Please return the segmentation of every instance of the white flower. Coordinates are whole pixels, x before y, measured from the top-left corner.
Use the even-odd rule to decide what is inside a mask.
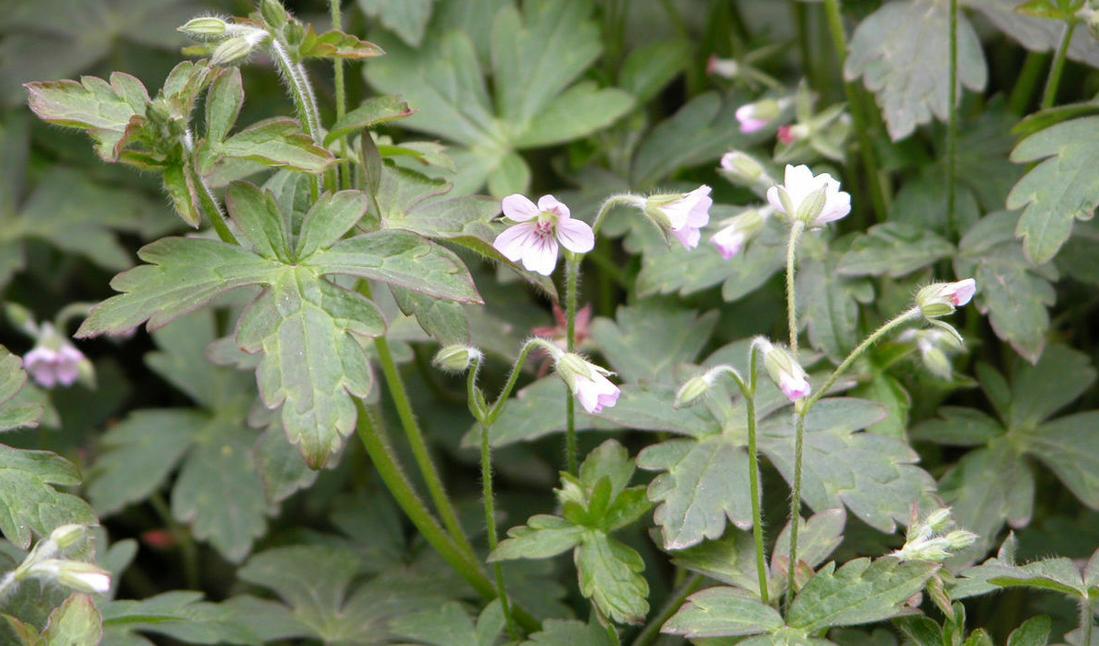
[[[565,382],[573,394],[589,414],[599,414],[606,408],[616,405],[621,390],[606,378],[612,373],[587,361],[577,354],[563,353],[556,358],[556,372]]]
[[[548,276],[552,274],[558,259],[558,244],[575,253],[586,253],[594,247],[594,235],[590,226],[582,221],[572,219],[569,208],[551,195],[542,196],[536,205],[523,195],[514,194],[502,199],[502,211],[507,218],[518,223],[498,235],[492,245],[513,263],[521,260],[525,269]]]
[[[713,205],[710,186],[703,185],[688,193],[654,195],[646,199],[645,210],[665,231],[675,237],[686,249],[696,248],[701,238],[700,229],[709,223],[709,210]]]
[[[768,201],[772,207],[792,220],[801,220],[811,227],[819,227],[848,215],[851,209],[850,195],[840,190],[840,184],[827,173],[815,176],[806,165],[793,166],[788,164],[785,168],[784,184],[771,187],[767,193]]]

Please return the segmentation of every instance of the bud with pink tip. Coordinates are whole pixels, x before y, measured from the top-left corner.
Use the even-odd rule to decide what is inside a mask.
[[[644,208],[645,213],[667,233],[676,238],[686,249],[696,248],[701,238],[701,228],[708,224],[710,218],[709,211],[713,204],[710,186],[703,185],[688,193],[663,194],[646,197]]]
[[[29,576],[35,576],[52,579],[65,586],[78,591],[88,593],[105,593],[109,591],[111,586],[111,577],[108,572],[92,564],[79,561],[73,561],[58,559],[46,559],[32,565],[25,573]]]
[[[745,134],[755,133],[769,126],[778,118],[789,103],[788,99],[777,100],[773,99],[766,99],[740,106],[735,113],[735,117],[739,123],[740,131]]]
[[[741,253],[749,241],[755,237],[763,227],[771,211],[768,207],[761,209],[751,209],[726,221],[721,229],[711,237],[710,242],[714,245],[725,260],[730,260]]]
[[[620,389],[606,378],[613,373],[591,363],[579,355],[572,353],[562,353],[556,357],[556,371],[586,411],[591,414],[600,414],[604,409],[615,406],[620,395]]]
[[[776,346],[766,339],[759,337],[752,342],[763,353],[764,365],[771,379],[791,402],[795,402],[810,395],[811,391],[811,386],[806,372],[788,351],[780,347]]]
[[[737,60],[721,58],[715,55],[712,55],[708,58],[706,71],[708,75],[731,79],[735,78],[740,71],[740,66]]]
[[[955,308],[963,306],[971,300],[976,291],[976,284],[974,279],[968,278],[963,280],[949,283],[934,283],[919,290],[916,296],[916,303],[925,317],[934,318],[948,315],[954,312]]]

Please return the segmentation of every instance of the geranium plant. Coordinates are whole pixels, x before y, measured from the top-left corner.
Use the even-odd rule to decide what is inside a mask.
[[[1099,5],[1089,0],[935,0],[855,1],[388,0],[200,3],[196,0],[44,0],[1,11],[0,112],[0,284],[4,289],[0,382],[1,642],[28,646],[102,644],[623,644],[1099,645],[1099,424],[1094,387],[1099,109],[1092,99],[1099,62]]]

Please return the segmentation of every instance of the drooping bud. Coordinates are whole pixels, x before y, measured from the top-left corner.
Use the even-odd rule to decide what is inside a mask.
[[[34,564],[26,573],[29,576],[35,576],[52,579],[63,585],[79,592],[92,593],[104,593],[110,590],[111,584],[111,577],[108,572],[90,563],[57,559],[47,559]]]
[[[189,37],[196,40],[217,40],[224,36],[230,28],[230,24],[222,18],[215,16],[200,16],[192,19],[176,29]]]
[[[725,260],[730,260],[741,253],[749,241],[755,237],[762,229],[771,211],[769,207],[759,209],[750,209],[726,221],[718,232],[713,235],[710,240]]]
[[[677,392],[674,404],[674,408],[681,408],[691,404],[709,391],[714,381],[708,372],[691,379],[684,383]]]
[[[269,26],[276,29],[280,29],[288,23],[290,18],[289,13],[279,0],[262,0],[260,6],[260,12],[263,18]]]
[[[740,70],[740,65],[735,59],[724,59],[712,54],[707,61],[706,74],[713,76],[717,76],[728,79],[735,78]]]
[[[811,385],[806,372],[788,351],[783,348],[776,346],[766,339],[759,337],[753,342],[763,354],[764,366],[772,380],[790,401],[795,402],[810,395],[811,391]]]
[[[38,329],[37,345],[23,357],[24,368],[39,385],[45,388],[52,388],[58,385],[69,387],[79,379],[83,379],[85,383],[94,382],[94,369],[90,361],[49,323],[42,323]]]
[[[935,283],[918,290],[915,300],[916,304],[926,318],[935,318],[952,314],[957,307],[963,306],[971,300],[976,291],[975,279],[969,278],[961,281],[946,283]]]
[[[740,106],[735,113],[735,117],[739,123],[740,131],[745,134],[750,134],[765,128],[780,116],[785,106],[780,100],[770,99],[764,99],[756,102]]]
[[[713,203],[710,186],[703,185],[688,193],[659,194],[650,196],[645,199],[644,211],[666,234],[676,238],[686,249],[696,248],[701,238],[700,229],[709,223],[709,211]]]
[[[722,156],[720,166],[722,174],[731,181],[745,185],[752,186],[765,181],[769,184],[773,184],[764,167],[756,159],[741,151],[730,151]]]
[[[438,368],[448,372],[461,373],[466,371],[472,362],[478,360],[482,357],[482,353],[477,349],[472,347],[458,344],[443,347],[438,351],[433,360],[433,364]]]
[[[620,389],[606,378],[613,373],[591,363],[576,353],[561,353],[556,357],[555,370],[587,412],[591,414],[601,413],[605,408],[612,407],[616,404],[620,394]]]
[[[83,540],[87,535],[87,529],[85,526],[76,524],[66,524],[58,527],[52,531],[48,539],[56,545],[57,549],[63,552],[67,550]]]

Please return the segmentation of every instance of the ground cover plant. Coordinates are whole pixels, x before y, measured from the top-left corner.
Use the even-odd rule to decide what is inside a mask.
[[[700,644],[1099,645],[1099,397],[1096,393],[1099,165],[1099,4],[1086,0],[357,0],[353,1],[42,0],[7,3],[0,12],[0,294],[0,644],[254,644],[601,645]]]

